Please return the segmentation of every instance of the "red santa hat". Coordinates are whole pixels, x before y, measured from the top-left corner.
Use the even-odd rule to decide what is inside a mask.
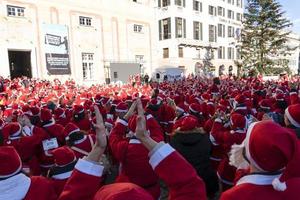
[[[243,115],[236,113],[232,114],[231,113],[230,119],[230,123],[233,130],[238,131],[246,132],[246,119]]]
[[[190,115],[189,115],[187,116],[186,116],[183,118],[181,122],[178,126],[180,131],[189,131],[193,130],[198,126],[198,122],[197,118],[194,117]]]
[[[244,104],[246,101],[246,96],[242,94],[240,94],[236,96],[235,99],[234,99],[237,104]]]
[[[65,118],[66,116],[65,117],[65,112],[63,108],[58,107],[58,109],[57,107],[54,111],[54,114],[56,118]]]
[[[20,135],[21,134],[22,128],[20,124],[16,122],[12,122],[10,123],[5,125],[2,130],[3,137],[7,139],[10,137],[16,137]]]
[[[277,172],[283,170],[280,178],[275,178],[272,183],[274,189],[278,191],[282,191],[286,190],[287,186],[285,183],[290,178],[299,171],[300,165],[300,153],[299,149],[298,140],[295,134],[293,134],[288,130],[276,123],[271,121],[264,121],[251,124],[247,132],[246,137],[244,141],[245,149],[245,156],[251,164],[262,172]]]
[[[39,116],[40,114],[40,109],[36,106],[30,108],[32,115],[33,116]]]
[[[192,103],[189,107],[189,111],[196,114],[200,113],[200,105],[196,103]]]
[[[80,130],[78,126],[73,123],[69,122],[65,127],[63,131],[63,135],[66,137],[67,137],[71,134],[77,132],[81,131]]]
[[[272,101],[269,99],[264,99],[259,102],[259,106],[263,109],[267,109],[270,110],[272,106]]]
[[[23,106],[22,109],[23,114],[30,116],[32,116],[32,112],[29,105],[27,104]]]
[[[285,114],[288,119],[292,125],[298,128],[300,128],[300,104],[294,104],[296,105],[291,105],[285,110]]]
[[[73,111],[75,115],[78,115],[84,112],[84,107],[81,105],[75,105],[74,107],[74,111]]]
[[[97,193],[94,198],[96,200],[122,200],[126,199],[135,200],[153,200],[153,197],[144,189],[132,183],[113,183],[115,184],[111,184],[103,186]]]
[[[44,107],[41,111],[40,117],[42,122],[47,122],[47,125],[55,123],[51,112],[49,109],[45,108]]]
[[[176,110],[183,113],[186,112],[187,108],[185,104],[182,102],[180,103],[176,106]]]
[[[1,146],[0,149],[0,178],[3,179],[11,177],[17,174],[21,171],[22,167],[22,162],[19,155],[18,154],[14,147],[10,146]]]
[[[121,102],[116,106],[115,110],[116,112],[127,113],[128,111],[128,105],[126,104],[127,103]]]
[[[75,161],[76,159],[76,157],[73,151],[73,150],[66,146],[64,146],[55,149],[51,151],[52,156],[53,154],[54,161],[57,166],[62,167],[67,165]]]
[[[278,93],[275,98],[277,102],[278,101],[285,101],[285,95],[282,93]]]

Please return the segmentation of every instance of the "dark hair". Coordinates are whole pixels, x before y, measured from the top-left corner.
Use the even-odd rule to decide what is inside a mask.
[[[84,119],[85,115],[85,113],[84,112],[77,114],[73,114],[74,121],[77,122],[83,119]]]
[[[79,131],[77,132],[73,132],[75,133],[70,134],[68,140],[66,140],[66,144],[69,146],[74,146],[75,142],[84,138],[84,133],[83,133]]]
[[[30,122],[34,125],[38,125],[40,121],[40,120],[39,116],[34,116],[30,117]]]
[[[4,136],[3,138],[2,130],[0,130],[0,145],[3,145],[4,141]]]

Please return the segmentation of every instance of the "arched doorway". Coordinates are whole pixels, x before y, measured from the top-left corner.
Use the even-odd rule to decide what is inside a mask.
[[[222,65],[219,67],[219,76],[220,76],[224,75],[225,67],[226,66]]]
[[[228,69],[228,75],[231,76],[233,75],[233,66],[231,64]]]

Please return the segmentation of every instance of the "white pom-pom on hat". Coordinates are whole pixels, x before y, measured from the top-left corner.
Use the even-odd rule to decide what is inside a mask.
[[[272,184],[273,188],[277,191],[285,191],[287,188],[287,186],[285,182],[282,182],[278,179],[280,178],[275,178],[272,182]]]

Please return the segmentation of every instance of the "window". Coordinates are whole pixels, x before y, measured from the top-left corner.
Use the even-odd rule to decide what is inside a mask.
[[[144,61],[144,55],[135,55],[135,59],[137,63],[143,63]]]
[[[20,7],[9,5],[7,5],[7,16],[23,17],[24,17],[25,13],[24,15],[25,8],[24,7]]]
[[[163,58],[169,58],[169,48],[163,48]]]
[[[238,48],[236,50],[236,59],[240,60],[241,58],[242,60],[241,55],[241,50],[242,49]]]
[[[118,73],[116,72],[112,73],[114,74],[114,79],[117,79],[118,77]]]
[[[237,21],[242,21],[242,18],[241,13],[237,13],[236,18]]]
[[[203,29],[202,24],[202,23],[195,21],[193,22],[193,26],[194,32],[193,30],[194,39],[197,40],[203,40],[203,34],[202,27]]]
[[[134,24],[134,32],[137,33],[142,33],[143,29],[143,25]]]
[[[228,47],[228,59],[234,59],[234,48],[232,47]]]
[[[215,16],[216,16],[216,7],[209,5],[209,14]]]
[[[225,59],[225,47],[220,46],[218,49],[218,59]]]
[[[225,25],[221,24],[218,24],[218,37],[222,37],[225,38]]]
[[[218,9],[218,16],[226,17],[225,16],[225,8],[219,6]]]
[[[178,54],[179,58],[183,58],[183,47],[178,47]]]
[[[171,18],[165,18],[167,19],[159,20],[159,39],[161,40],[170,39],[171,37]]]
[[[232,10],[228,10],[228,16],[226,16],[230,19],[234,19],[234,12]]]
[[[93,80],[94,78],[95,73],[94,70],[94,60],[93,62],[94,54],[92,53],[82,53],[82,59],[83,75],[83,79],[86,80]]]
[[[228,0],[228,3],[234,5],[234,0]]]
[[[228,26],[228,37],[230,38],[234,37],[234,27],[230,26]]]
[[[194,0],[193,3],[193,10],[196,11],[202,12],[202,2],[200,2],[196,0]]]
[[[170,0],[158,0],[158,7],[165,7],[170,6]]]
[[[185,7],[185,0],[175,0],[175,5]]]
[[[175,18],[176,26],[176,38],[186,38],[186,20],[182,18],[177,17]]]
[[[79,24],[82,26],[91,26],[91,18],[89,17],[80,16],[79,19]]]
[[[242,8],[243,7],[242,0],[237,0],[236,3],[237,6]]]
[[[216,42],[217,41],[216,32],[216,26],[213,25],[209,25],[209,42]]]

